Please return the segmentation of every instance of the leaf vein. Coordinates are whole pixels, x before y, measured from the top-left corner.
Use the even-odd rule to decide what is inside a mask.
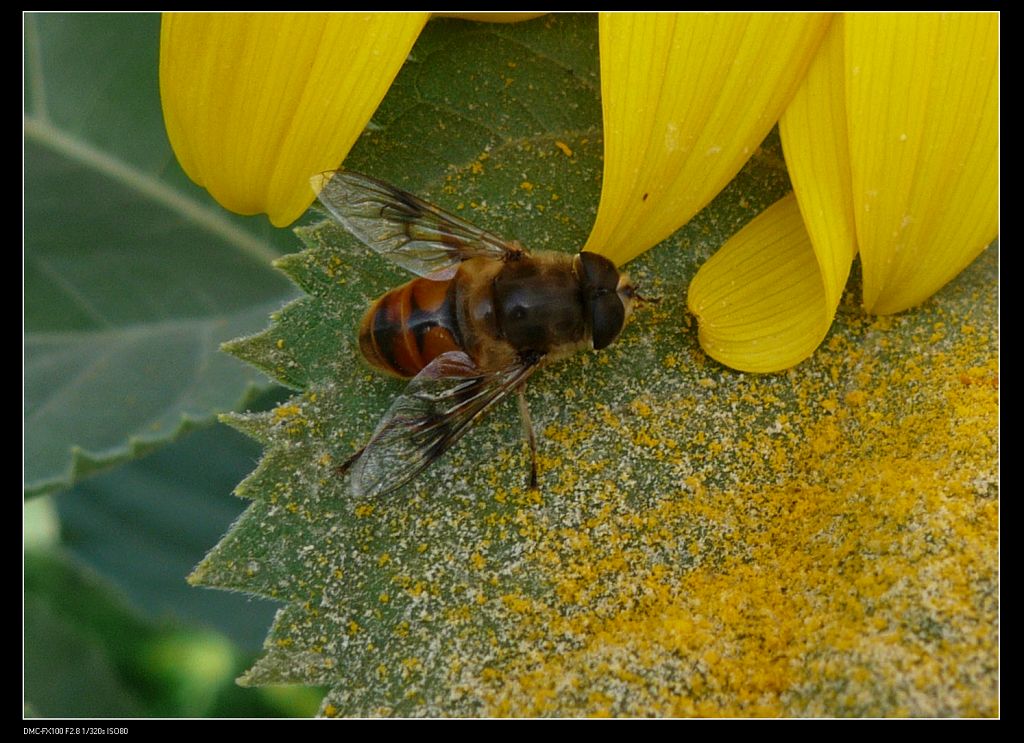
[[[233,224],[219,211],[202,205],[110,153],[105,152],[78,138],[68,134],[39,116],[29,115],[24,118],[24,131],[26,140],[31,140],[146,196],[155,202],[222,239],[243,255],[261,264],[267,263],[278,257],[278,253],[267,244],[243,229]]]

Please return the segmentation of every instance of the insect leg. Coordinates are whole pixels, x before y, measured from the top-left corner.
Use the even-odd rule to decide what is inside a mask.
[[[529,409],[525,394],[525,384],[517,388],[519,408],[525,436],[529,445],[531,457],[531,469],[527,487],[534,490],[538,488],[538,478],[536,444],[535,436]]]

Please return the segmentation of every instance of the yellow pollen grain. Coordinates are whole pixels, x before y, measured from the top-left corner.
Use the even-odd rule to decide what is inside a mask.
[[[283,405],[274,409],[274,416],[279,420],[284,421],[301,414],[301,409],[296,405]]]
[[[867,401],[867,394],[861,390],[853,390],[845,394],[845,401],[848,406],[861,406]]]
[[[557,461],[606,430],[647,461],[678,468],[678,490],[641,491],[620,473],[585,494],[578,520],[547,521],[544,510],[519,509],[515,527],[530,540],[530,572],[550,580],[550,594],[497,593],[524,651],[492,664],[477,679],[487,714],[510,716],[994,716],[998,711],[998,498],[998,358],[984,332],[975,329],[938,354],[923,343],[916,354],[882,361],[878,352],[836,335],[816,356],[813,368],[780,378],[749,376],[725,385],[708,380],[699,407],[691,391],[672,401],[637,398],[623,407],[595,405],[585,415],[544,426],[546,457]],[[573,458],[544,492],[552,503],[583,497],[572,489],[582,470],[604,473],[615,464]],[[868,334],[895,329],[890,320],[866,319],[861,326]],[[955,326],[927,326],[922,340]],[[627,498],[642,493],[644,508],[630,509]],[[715,415],[728,422],[715,429]]]

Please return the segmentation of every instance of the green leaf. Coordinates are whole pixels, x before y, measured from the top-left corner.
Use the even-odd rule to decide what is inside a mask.
[[[173,717],[177,716],[254,717],[310,714],[316,707],[306,696],[268,689],[263,693],[238,688],[233,681],[250,656],[237,653],[222,637],[167,621],[151,622],[143,620],[125,605],[121,596],[97,576],[66,558],[60,551],[32,550],[25,553],[25,691],[26,715],[50,717]]]
[[[286,603],[270,632],[266,653],[242,680],[245,684],[302,683],[328,686],[323,715],[992,715],[998,712],[997,434],[998,430],[997,250],[993,247],[925,307],[895,318],[866,319],[856,307],[860,287],[852,286],[829,338],[810,360],[783,375],[751,376],[724,369],[702,354],[685,310],[685,288],[697,269],[731,234],[790,188],[774,133],[725,192],[683,230],[627,267],[643,293],[663,300],[641,307],[617,344],[602,352],[580,354],[535,376],[528,391],[540,452],[540,493],[524,488],[528,461],[514,402],[502,403],[447,455],[410,485],[382,499],[356,499],[336,469],[368,436],[404,383],[374,374],[359,360],[354,332],[370,300],[408,278],[327,222],[298,230],[308,249],[277,263],[308,295],[279,312],[266,332],[229,344],[232,352],[302,392],[271,412],[227,419],[266,446],[263,460],[237,490],[253,504],[192,575],[195,583],[257,593]],[[558,15],[508,27],[433,21],[346,166],[390,180],[490,230],[536,247],[574,252],[582,243],[597,205],[601,152],[596,23],[592,17]]]
[[[102,644],[85,634],[73,623],[61,617],[40,598],[28,595],[25,602],[25,701],[31,705],[30,716],[37,717],[65,716],[74,717],[128,717],[140,715],[142,707],[121,681]]]
[[[193,426],[209,423],[218,412],[239,407],[266,382],[217,350],[222,341],[257,329],[293,292],[269,264],[292,242],[264,220],[231,218],[180,172],[166,140],[158,98],[157,65],[158,15],[26,15],[25,206],[25,492],[31,495],[65,487],[89,474],[157,448]]]
[[[249,596],[214,591],[197,591],[185,582],[186,574],[241,513],[244,503],[230,494],[233,487],[259,457],[258,445],[222,425],[215,425],[186,436],[150,456],[93,478],[56,497],[63,546],[75,557],[121,589],[134,606],[152,618],[172,618],[182,623],[217,629],[247,651],[258,651],[276,607]]]

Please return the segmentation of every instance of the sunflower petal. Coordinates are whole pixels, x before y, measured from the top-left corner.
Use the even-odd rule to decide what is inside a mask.
[[[843,291],[856,250],[846,126],[846,105],[844,87],[844,39],[841,19],[836,19],[779,125],[796,196],[781,200],[727,243],[698,273],[690,288],[688,304],[700,323],[700,341],[710,356],[731,367],[747,371],[767,372],[781,370],[799,363],[817,348],[830,326]]]
[[[598,216],[585,249],[601,253],[621,264],[656,244],[684,224],[728,183],[758,146],[792,96],[827,29],[829,16],[801,14],[715,14],[701,15],[601,13],[599,24],[605,143],[604,178]]]
[[[864,305],[869,312],[892,314],[922,302],[966,267],[997,235],[998,183],[998,18],[996,14],[856,14],[846,17],[847,89],[854,207],[864,275]]]
[[[699,322],[699,340],[705,352],[723,364],[742,371],[771,372],[789,368],[810,355],[820,343],[830,327],[835,310],[827,311],[825,289],[818,263],[794,196],[791,194],[767,209],[732,238],[701,267],[689,287],[688,306]]]
[[[186,173],[228,209],[247,215],[266,211],[276,226],[291,223],[308,207],[314,196],[308,180],[313,174],[338,167],[379,104],[428,18],[428,14],[170,14],[164,15],[161,32],[160,81],[165,120],[172,147]]]
[[[848,142],[845,86],[845,50],[842,17],[836,17],[802,84],[780,120],[780,132],[788,169],[803,219],[811,238],[824,286],[824,311],[832,318],[840,300],[856,251],[856,231],[854,218]]]

